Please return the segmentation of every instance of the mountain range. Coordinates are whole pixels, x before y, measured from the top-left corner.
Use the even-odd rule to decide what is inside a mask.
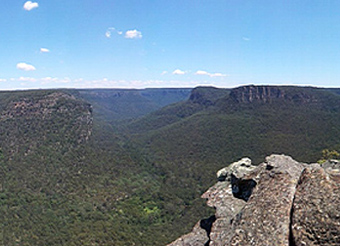
[[[71,89],[0,92],[0,179],[1,239],[2,245],[166,245],[191,229],[197,219],[211,214],[211,209],[205,207],[200,195],[214,182],[215,171],[243,157],[250,157],[254,163],[259,163],[271,153],[286,154],[301,162],[317,162],[323,149],[340,150],[340,89],[284,86],[258,86],[251,85],[230,89],[223,89],[211,87],[131,90],[127,89]]]

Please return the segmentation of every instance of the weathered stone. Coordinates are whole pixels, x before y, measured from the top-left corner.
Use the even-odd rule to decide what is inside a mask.
[[[311,94],[304,91],[300,91],[296,90],[292,91],[287,87],[286,88],[282,87],[272,86],[261,86],[249,85],[247,86],[243,86],[236,88],[232,89],[230,93],[230,97],[234,102],[239,103],[252,103],[256,102],[263,103],[271,103],[274,101],[283,101],[295,103],[299,104],[312,103],[317,103],[317,98]]]
[[[216,212],[215,215],[217,219],[213,224],[210,235],[210,246],[222,246],[227,241],[229,241],[232,234],[230,232],[233,219],[241,210],[245,206],[246,202],[250,196],[253,189],[256,185],[255,180],[259,171],[263,167],[258,167],[251,165],[251,161],[248,157],[243,159],[230,165],[229,167],[222,169],[218,172],[217,176],[219,180],[225,180],[225,182],[219,182],[209,189],[202,197],[208,199],[207,205],[215,208]]]
[[[332,160],[328,160],[322,164],[322,167],[326,169],[329,168],[336,169],[340,169],[340,161],[338,160],[330,159]]]
[[[304,168],[304,165],[295,161],[290,157],[282,155],[272,155],[266,159],[266,164],[267,168],[261,172],[259,181],[246,205],[238,215],[233,222],[233,235],[229,245],[255,245],[259,246],[276,245],[288,245],[289,241],[290,225],[290,215],[297,182],[301,173]]]
[[[220,181],[225,179],[225,182],[218,182],[201,196],[207,199],[207,205],[216,209],[216,220],[213,224],[210,235],[210,246],[216,246],[223,245],[224,242],[229,240],[230,234],[229,232],[233,217],[246,205],[245,199],[238,199],[241,197],[249,197],[253,188],[257,183],[251,179],[247,180],[242,180],[242,177],[253,171],[257,167],[251,165],[251,161],[248,157],[243,159],[230,165],[229,167],[222,169],[218,172],[217,176]]]
[[[298,162],[294,160],[290,156],[282,155],[272,155],[268,157],[266,157],[266,168],[267,170],[271,170],[272,176],[273,174],[282,173],[286,173],[290,175],[293,178],[299,179],[299,178],[304,167],[306,167],[309,165],[302,163]]]
[[[170,244],[167,246],[204,246],[208,243],[209,239],[207,231],[200,225],[202,225],[202,221],[199,221],[194,227],[191,233],[186,234]]]
[[[315,168],[307,167],[301,175],[295,196],[293,208],[292,225],[292,238],[296,246],[305,245],[321,245],[325,246],[330,245],[340,245],[340,170],[328,168],[326,170],[322,168]]]
[[[207,199],[207,205],[216,209],[216,213],[215,214],[216,218],[226,217],[230,217],[230,219],[234,216],[242,209],[246,202],[240,199],[235,198],[232,192],[231,184],[227,182],[218,182],[212,187],[207,190],[201,197]]]
[[[229,166],[219,170],[217,173],[217,178],[219,181],[223,181],[225,180],[230,181],[231,179],[231,175],[232,175],[239,179],[243,177],[245,175],[249,173],[255,169],[256,167],[251,164],[251,159],[247,158],[244,158],[239,161],[233,163],[229,165]]]
[[[217,177],[225,177],[225,181],[219,182],[201,196],[208,199],[207,204],[212,207],[216,208],[216,219],[212,224],[210,231],[206,230],[209,234],[205,245],[214,246],[246,246],[251,245],[262,246],[273,245],[277,246],[328,245],[340,245],[340,172],[337,161],[332,161],[322,167],[318,164],[309,165],[297,162],[288,156],[280,155],[272,155],[267,157],[265,162],[248,172],[238,175],[237,168],[232,173],[232,168],[223,169],[223,174]],[[190,240],[183,237],[180,242],[188,241],[197,242],[192,237]],[[244,194],[250,195],[249,199],[245,199]],[[186,243],[177,245],[195,245]],[[241,191],[242,196],[238,196]]]
[[[216,220],[212,226],[210,236],[210,245],[215,246],[221,245],[227,238],[225,237],[230,236],[228,232],[230,228],[232,218],[243,208],[246,202],[240,199],[235,198],[233,194],[230,182],[218,182],[201,196],[207,200],[207,205],[216,209],[216,214],[215,212]]]

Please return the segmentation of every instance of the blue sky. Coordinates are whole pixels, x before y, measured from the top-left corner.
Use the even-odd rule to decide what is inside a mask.
[[[310,85],[322,87],[340,87],[340,1],[315,0],[284,0],[280,1],[266,0],[118,0],[41,0],[32,1],[2,0],[0,12],[0,89],[59,88],[132,88],[161,87],[193,87],[199,85],[211,85],[228,88],[246,84],[301,85]]]

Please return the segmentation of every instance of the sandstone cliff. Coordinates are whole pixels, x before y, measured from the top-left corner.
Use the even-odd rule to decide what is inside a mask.
[[[283,100],[297,103],[301,104],[310,103],[316,103],[318,100],[317,96],[311,91],[307,87],[303,90],[296,90],[296,88],[280,86],[282,87],[274,86],[258,86],[250,85],[248,86],[242,86],[231,90],[230,96],[235,102],[242,103],[246,103],[261,102],[268,103],[272,102],[276,100]]]
[[[277,245],[340,245],[340,166],[338,162],[326,163],[322,166],[315,164],[309,165],[295,161],[291,157],[282,155],[270,155],[261,165],[253,166],[247,157],[221,170],[217,174],[219,182],[201,196],[207,199],[208,206],[215,207],[216,214],[208,219],[199,221],[195,226],[192,232],[178,239],[168,246],[209,246],[254,245],[258,246]]]

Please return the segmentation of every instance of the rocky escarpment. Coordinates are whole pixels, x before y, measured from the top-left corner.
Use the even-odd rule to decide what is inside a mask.
[[[291,102],[302,103],[312,103],[317,101],[317,98],[313,94],[309,92],[308,88],[300,89],[299,88],[271,86],[258,86],[251,85],[247,86],[243,86],[231,90],[230,94],[230,98],[235,102],[240,103],[244,103],[261,102],[268,103],[272,102],[276,100],[283,100]]]
[[[207,199],[207,205],[216,208],[215,216],[210,218],[211,225],[208,229],[201,226],[202,222],[197,223],[193,231],[173,242],[168,246],[199,246],[264,245],[340,245],[340,176],[339,163],[325,163],[322,168],[318,163],[309,165],[295,161],[291,157],[282,155],[270,155],[260,166],[253,166],[247,157],[219,171],[217,175],[219,182],[201,196]]]

